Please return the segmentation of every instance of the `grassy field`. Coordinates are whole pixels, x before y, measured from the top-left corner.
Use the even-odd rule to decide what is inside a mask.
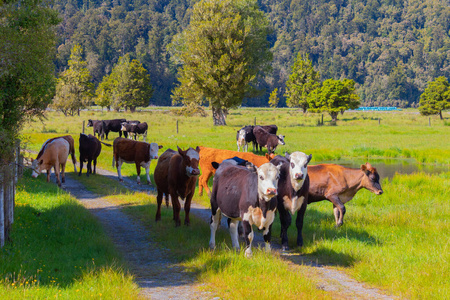
[[[347,206],[346,222],[342,228],[335,229],[330,202],[313,203],[307,208],[304,232],[305,247],[293,250],[312,260],[331,264],[360,280],[401,297],[416,299],[441,299],[450,298],[449,242],[450,238],[450,173],[439,175],[396,175],[392,181],[383,180],[385,194],[378,196],[362,190]],[[123,113],[83,111],[80,117],[64,117],[61,113],[49,112],[45,123],[38,121],[23,129],[23,135],[29,149],[38,151],[47,138],[65,134],[73,134],[78,148],[78,136],[82,129],[82,122],[91,119],[110,119],[117,118],[138,119],[149,124],[148,140],[164,145],[161,153],[168,148],[204,146],[235,150],[236,130],[245,125],[256,123],[278,125],[280,134],[285,134],[286,146],[279,146],[277,153],[300,151],[313,155],[313,162],[346,158],[412,158],[421,163],[450,165],[450,132],[448,112],[444,115],[447,119],[442,121],[435,117],[423,117],[413,110],[394,112],[345,112],[335,126],[329,126],[329,116],[324,116],[325,126],[316,126],[322,115],[305,115],[295,110],[283,109],[243,109],[232,111],[227,120],[229,126],[213,127],[211,117],[179,117],[172,114],[169,108],[155,108],[151,110],[135,113]],[[271,298],[282,295],[288,298],[325,298],[331,296],[314,288],[318,278],[309,278],[304,266],[293,267],[275,255],[256,251],[254,260],[247,260],[229,250],[231,246],[229,235],[222,232],[218,239],[221,248],[213,253],[207,251],[210,227],[196,220],[191,227],[172,228],[171,210],[165,208],[162,223],[154,224],[155,196],[146,194],[130,195],[123,192],[114,181],[97,176],[82,180],[98,193],[111,194],[111,200],[126,204],[126,212],[143,221],[154,233],[156,239],[173,253],[174,257],[198,274],[199,280],[225,298],[243,298],[249,291],[259,298]],[[112,149],[104,146],[99,163],[100,167],[114,171],[111,165]],[[135,165],[125,165],[122,172],[126,176],[136,176]],[[208,197],[195,195],[194,201],[208,206]],[[273,238],[278,241],[280,226],[278,220],[274,224]],[[272,286],[264,285],[265,294],[257,294],[262,281],[269,281]],[[291,247],[295,244],[293,227],[289,232]],[[110,133],[110,144],[118,133]],[[43,175],[38,182],[46,181]],[[70,162],[67,170],[73,170]],[[153,173],[155,161],[151,167]]]

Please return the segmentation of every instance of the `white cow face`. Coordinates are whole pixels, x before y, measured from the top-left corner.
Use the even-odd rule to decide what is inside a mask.
[[[156,144],[158,143],[151,143],[150,146],[150,159],[158,159],[158,150],[162,148],[164,146],[160,145]]]
[[[270,201],[272,197],[277,196],[278,182],[280,175],[280,171],[281,165],[275,166],[270,163],[266,163],[262,165],[257,169],[258,183],[258,195],[260,199],[264,199],[266,201]]]
[[[278,138],[278,144],[281,145],[285,145],[284,137],[286,136],[283,135],[279,135],[277,136]]]
[[[180,148],[178,146],[178,150],[179,154],[183,157],[183,162],[185,166],[186,171],[186,175],[187,177],[196,176],[200,175],[200,171],[198,168],[199,158],[199,154],[200,148],[198,147],[195,149],[190,148],[184,151]]]
[[[297,192],[301,188],[305,179],[307,175],[307,166],[311,159],[313,155],[307,155],[302,152],[295,152],[290,155],[286,153],[286,157],[290,162],[290,166],[289,166],[291,182],[294,188]]]
[[[36,179],[41,172],[41,168],[43,161],[44,160],[37,161],[39,160],[33,160],[31,166],[32,170],[32,174],[31,176]]]
[[[238,140],[242,145],[245,141],[245,137],[246,135],[245,130],[242,129],[239,131]]]

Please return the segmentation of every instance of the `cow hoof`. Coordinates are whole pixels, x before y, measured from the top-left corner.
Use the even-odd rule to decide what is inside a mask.
[[[248,258],[252,258],[252,250],[250,249],[246,249],[245,252],[245,257]]]
[[[339,223],[338,222],[335,226],[335,228],[339,228],[340,227],[343,225],[343,222]]]
[[[119,179],[119,182],[123,182],[123,179]]]
[[[210,250],[215,250],[215,244],[211,243],[209,245]]]

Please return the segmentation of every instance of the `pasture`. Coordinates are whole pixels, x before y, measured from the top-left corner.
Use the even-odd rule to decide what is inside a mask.
[[[334,219],[330,202],[322,202],[309,205],[305,215],[304,238],[305,246],[301,249],[293,249],[291,258],[295,263],[300,253],[306,259],[332,265],[359,280],[399,297],[417,299],[430,298],[437,299],[450,298],[450,246],[450,172],[438,175],[415,174],[411,175],[396,175],[391,181],[383,180],[382,185],[385,193],[379,197],[365,190],[359,192],[347,206],[344,226],[338,229],[334,228]],[[296,110],[247,108],[231,111],[227,120],[228,126],[213,127],[211,117],[179,117],[171,113],[171,108],[153,108],[136,113],[89,111],[82,111],[80,117],[65,117],[60,113],[48,111],[47,120],[34,122],[23,127],[22,135],[28,149],[38,151],[45,139],[67,134],[74,136],[76,153],[83,120],[123,118],[144,121],[149,125],[147,141],[163,145],[160,154],[168,148],[204,146],[225,149],[236,150],[236,131],[244,125],[252,125],[255,119],[257,124],[276,124],[285,138],[286,145],[277,147],[276,153],[302,151],[313,156],[311,164],[323,161],[358,158],[370,160],[375,158],[414,159],[420,163],[450,165],[450,139],[449,114],[445,112],[446,122],[434,117],[430,118],[421,116],[412,110],[396,112],[347,112],[340,116],[336,126],[330,126],[326,114],[324,126],[317,126],[321,118],[319,114],[304,114]],[[320,278],[309,278],[307,267],[300,265],[295,268],[277,255],[256,251],[253,260],[246,260],[242,253],[236,254],[229,250],[232,242],[226,232],[217,237],[220,251],[208,252],[209,226],[194,220],[191,227],[174,228],[170,209],[163,209],[162,221],[155,226],[154,219],[156,204],[155,193],[134,195],[124,194],[116,181],[95,176],[86,179],[84,168],[82,181],[97,193],[102,193],[125,205],[123,210],[153,229],[157,241],[166,248],[183,264],[194,271],[206,289],[212,289],[223,298],[245,298],[245,292],[250,290],[254,298],[267,298],[280,297],[293,298],[304,297],[325,298],[334,296],[314,288],[320,284]],[[112,171],[112,148],[102,146],[98,167]],[[135,180],[136,172],[134,164],[123,164],[122,174]],[[206,193],[200,197],[196,192],[193,201],[209,207],[209,200]],[[279,243],[280,224],[277,217],[273,227],[273,240]],[[39,207],[40,189],[35,187],[38,192],[26,191],[36,199],[34,205]],[[295,245],[295,227],[291,226],[289,233],[291,248]],[[257,284],[264,280],[270,282],[270,286],[264,285],[265,294],[261,295]],[[2,270],[3,289],[8,286],[7,271]],[[69,161],[65,172],[73,172],[73,165]],[[108,144],[119,134],[112,132]],[[36,180],[42,184],[46,180],[42,175]],[[151,163],[151,175],[157,163]],[[37,276],[31,270],[25,276]],[[86,128],[85,133],[92,133],[92,128]],[[59,195],[54,182],[53,192]],[[145,183],[145,173],[140,180]],[[22,267],[16,266],[16,274]]]

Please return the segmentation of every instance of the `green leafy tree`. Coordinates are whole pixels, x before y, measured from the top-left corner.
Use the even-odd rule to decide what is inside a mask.
[[[299,51],[296,61],[292,67],[292,71],[290,76],[286,83],[286,90],[285,95],[286,99],[286,103],[288,107],[298,107],[302,109],[305,114],[308,108],[308,101],[307,101],[309,93],[316,89],[320,86],[320,79],[319,72],[315,71],[310,60],[307,54],[304,58]]]
[[[269,103],[270,107],[275,108],[276,108],[278,104],[280,99],[279,100],[278,93],[278,88],[275,88],[271,93],[269,99]]]
[[[357,108],[360,104],[358,95],[354,93],[355,87],[354,88],[355,82],[350,79],[337,80],[333,79],[324,80],[322,87],[318,88],[311,92],[308,98],[309,107],[309,111],[314,112],[327,112],[331,115],[333,123],[337,121],[338,112],[344,113],[345,110]]]
[[[53,108],[62,111],[66,116],[69,115],[73,116],[75,113],[79,113],[80,109],[87,107],[90,103],[92,98],[94,85],[91,81],[92,77],[87,67],[87,62],[83,58],[83,48],[79,45],[75,45],[72,49],[69,62],[69,68],[62,73],[58,79],[56,87],[56,94],[52,104]]]
[[[189,27],[178,36],[172,44],[172,51],[177,61],[182,63],[182,67],[178,69],[179,83],[173,92],[172,100],[174,104],[180,102],[184,104],[193,103],[200,105],[206,100],[212,109],[214,125],[226,125],[226,115],[229,109],[242,105],[243,98],[256,95],[255,83],[259,75],[270,68],[269,64],[272,58],[267,39],[269,31],[269,23],[263,12],[258,7],[256,0],[201,0],[193,6]]]
[[[429,82],[427,87],[421,95],[418,110],[423,115],[433,115],[438,114],[441,120],[443,119],[442,112],[443,110],[450,109],[450,86],[448,81],[446,77],[440,76],[435,81]]]
[[[55,54],[55,27],[60,21],[57,16],[57,12],[47,7],[47,2],[38,0],[10,0],[8,1],[0,1],[0,164],[9,161],[13,153],[12,148],[24,122],[35,116],[42,116],[53,96],[55,88],[54,67],[53,61]]]
[[[121,108],[129,108],[133,113],[137,106],[148,106],[153,92],[150,82],[150,77],[147,71],[138,60],[130,60],[129,54],[125,56],[120,58],[118,62],[114,67],[110,75],[105,76],[103,80],[99,85],[96,92],[96,104],[108,107],[112,106],[115,110],[119,110]]]

